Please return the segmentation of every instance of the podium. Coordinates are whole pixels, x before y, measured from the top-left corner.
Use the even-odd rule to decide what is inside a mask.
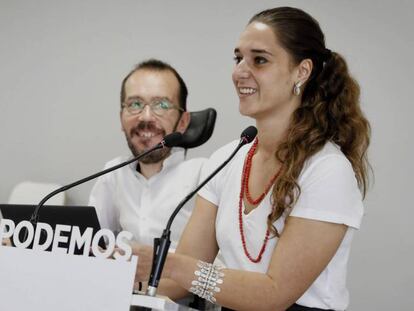
[[[135,272],[138,257],[133,256],[131,261],[109,259],[32,250],[0,245],[0,310],[7,310],[23,311],[32,310],[53,311],[57,310],[64,311],[115,311],[142,310],[146,308],[153,310],[196,310],[178,304],[166,297],[153,297],[137,294],[132,295]]]
[[[153,310],[181,311],[196,310],[192,308],[178,304],[171,300],[167,297],[160,296],[154,297],[138,294],[133,294],[131,302],[131,311],[140,310],[143,308],[147,308]]]

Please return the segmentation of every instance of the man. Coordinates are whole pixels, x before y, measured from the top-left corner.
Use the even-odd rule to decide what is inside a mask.
[[[205,159],[197,159],[185,160],[185,150],[181,148],[157,150],[139,161],[100,177],[91,192],[89,204],[96,207],[100,223],[103,228],[108,228],[115,232],[126,230],[132,233],[136,242],[147,245],[153,245],[153,239],[160,236],[167,223],[169,217],[178,204],[198,183],[200,169]],[[160,142],[164,136],[176,131],[184,133],[190,121],[190,115],[186,110],[187,89],[183,80],[174,68],[161,61],[152,59],[138,64],[123,80],[121,90],[121,106],[120,117],[123,131],[132,154],[135,156]],[[171,247],[175,248],[184,227],[191,213],[194,203],[190,200],[176,217],[171,230]],[[128,159],[119,157],[107,163],[105,167],[111,167]]]

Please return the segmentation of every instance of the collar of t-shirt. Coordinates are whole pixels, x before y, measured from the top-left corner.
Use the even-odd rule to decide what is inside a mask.
[[[145,178],[141,173],[136,170],[137,164],[136,162],[129,164],[129,167],[138,178],[143,181],[149,181],[157,178],[157,176],[161,174],[163,172],[167,171],[171,168],[184,161],[185,157],[185,149],[180,147],[173,147],[175,148],[171,148],[171,152],[170,154],[163,162],[161,171],[148,179]]]

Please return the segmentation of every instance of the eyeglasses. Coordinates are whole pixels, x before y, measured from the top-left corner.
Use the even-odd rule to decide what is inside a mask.
[[[168,99],[164,98],[159,98],[155,99],[150,103],[146,103],[141,99],[136,98],[134,99],[130,99],[123,103],[122,104],[122,108],[126,108],[129,114],[134,115],[140,114],[144,109],[148,105],[153,113],[158,116],[162,116],[166,114],[170,110],[174,109],[183,112],[183,109],[171,103]]]

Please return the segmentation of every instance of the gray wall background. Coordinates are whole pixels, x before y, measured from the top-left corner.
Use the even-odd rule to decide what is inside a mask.
[[[414,307],[413,231],[414,207],[408,195],[412,189],[409,179],[413,172],[413,149],[410,136],[413,131],[411,95],[412,91],[413,55],[412,15],[414,4],[409,1],[142,1],[135,0],[111,1],[14,1],[0,0],[0,202],[6,202],[13,185],[23,180],[54,182],[65,184],[101,169],[106,161],[128,151],[119,124],[119,90],[121,80],[134,64],[148,57],[162,58],[175,66],[187,82],[190,91],[189,106],[192,111],[212,106],[219,112],[214,136],[207,144],[189,153],[190,157],[209,156],[216,148],[237,137],[242,129],[253,122],[239,115],[237,98],[231,82],[233,48],[248,19],[259,10],[280,5],[297,6],[309,12],[319,21],[326,35],[328,47],[343,54],[348,61],[350,69],[362,86],[362,107],[371,122],[373,132],[370,157],[375,173],[375,181],[366,200],[366,214],[362,228],[355,238],[349,272],[351,303],[349,310],[408,310]],[[69,191],[69,203],[86,204],[92,182]]]

